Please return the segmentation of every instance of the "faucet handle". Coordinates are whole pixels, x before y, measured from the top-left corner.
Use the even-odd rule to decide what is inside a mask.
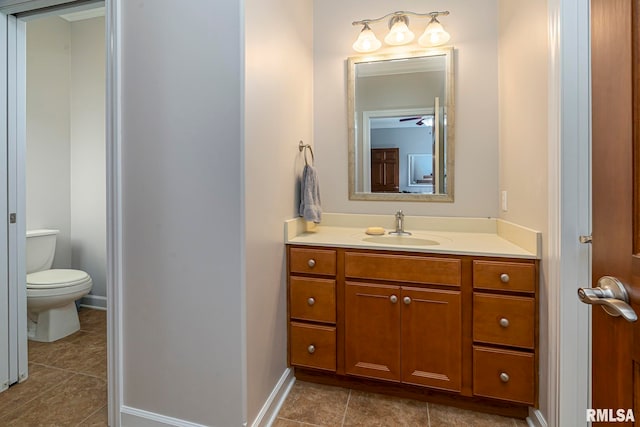
[[[400,218],[404,217],[403,211],[402,210],[398,210],[396,213],[396,218]]]

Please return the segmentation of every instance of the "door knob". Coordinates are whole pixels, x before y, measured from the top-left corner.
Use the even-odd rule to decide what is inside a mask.
[[[586,304],[602,305],[604,310],[610,315],[616,317],[621,316],[626,320],[630,322],[637,322],[637,316],[634,310],[629,304],[629,296],[623,284],[616,278],[611,276],[603,276],[598,281],[598,287],[594,288],[578,288],[578,296],[581,301]]]

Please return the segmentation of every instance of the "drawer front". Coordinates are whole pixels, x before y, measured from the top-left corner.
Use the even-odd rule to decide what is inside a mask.
[[[531,405],[535,405],[535,366],[533,354],[521,352],[499,350],[474,346],[473,367],[473,389],[474,395],[517,402]]]
[[[334,276],[336,273],[336,251],[334,250],[295,248],[290,248],[290,271],[296,273],[303,273]]]
[[[473,282],[474,288],[481,289],[491,289],[509,291],[534,293],[536,288],[535,277],[535,266],[532,264],[524,264],[504,262],[483,261],[475,260],[473,263]]]
[[[461,261],[456,259],[385,254],[346,252],[345,257],[345,276],[351,278],[374,279],[403,282],[460,286],[461,280]]]
[[[292,276],[290,279],[290,316],[292,319],[316,321],[321,322],[335,323],[336,317],[336,280],[301,277],[296,277]]]
[[[291,322],[290,327],[290,360],[292,365],[327,370],[335,372],[336,368],[336,331],[335,327],[312,325],[295,322]]]
[[[473,340],[487,343],[520,347],[534,350],[535,342],[535,333],[534,329],[535,319],[535,303],[533,298],[492,295],[475,293],[473,297]]]

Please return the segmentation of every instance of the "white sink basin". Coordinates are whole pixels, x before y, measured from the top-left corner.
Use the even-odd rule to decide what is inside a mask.
[[[440,243],[435,240],[411,236],[382,235],[377,236],[368,236],[361,239],[365,242],[382,244],[393,245],[398,245],[405,246],[403,245],[426,246],[439,245]]]

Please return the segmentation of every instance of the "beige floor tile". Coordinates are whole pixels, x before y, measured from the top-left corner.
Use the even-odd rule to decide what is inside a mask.
[[[106,334],[106,311],[93,309],[89,309],[84,307],[81,307],[78,313],[79,318],[81,325],[81,330],[85,331],[101,333]]]
[[[99,427],[108,425],[108,409],[106,405],[100,409],[93,414],[87,419],[82,422],[79,426],[82,427]]]
[[[29,364],[29,376],[24,382],[14,385],[8,390],[0,394],[0,414],[6,414],[9,410],[14,410],[37,397],[40,394],[54,387],[73,376],[73,373],[66,371],[35,364]]]
[[[87,418],[91,414],[104,406],[107,398],[107,383],[100,379],[83,375],[75,375],[66,381],[54,387],[17,409],[0,418],[0,424],[8,426],[65,426],[76,425]]]
[[[342,423],[349,395],[349,390],[343,388],[327,386],[299,381],[296,381],[280,411],[278,417],[293,421],[323,426],[340,426]]]
[[[452,426],[467,427],[514,427],[514,419],[495,415],[480,413],[447,406],[433,404],[429,403],[428,406],[430,425],[432,427],[448,427]]]
[[[11,387],[0,395],[0,426],[75,426],[82,421],[84,426],[107,426],[107,418],[106,371],[107,367],[106,344],[106,312],[82,308],[79,313],[81,324],[81,330],[67,337],[52,343],[28,342],[29,360],[29,378],[24,382]]]
[[[345,419],[344,426],[364,426],[373,427],[402,426],[428,426],[427,403],[414,400],[397,398],[379,394],[352,391],[348,404]]]

